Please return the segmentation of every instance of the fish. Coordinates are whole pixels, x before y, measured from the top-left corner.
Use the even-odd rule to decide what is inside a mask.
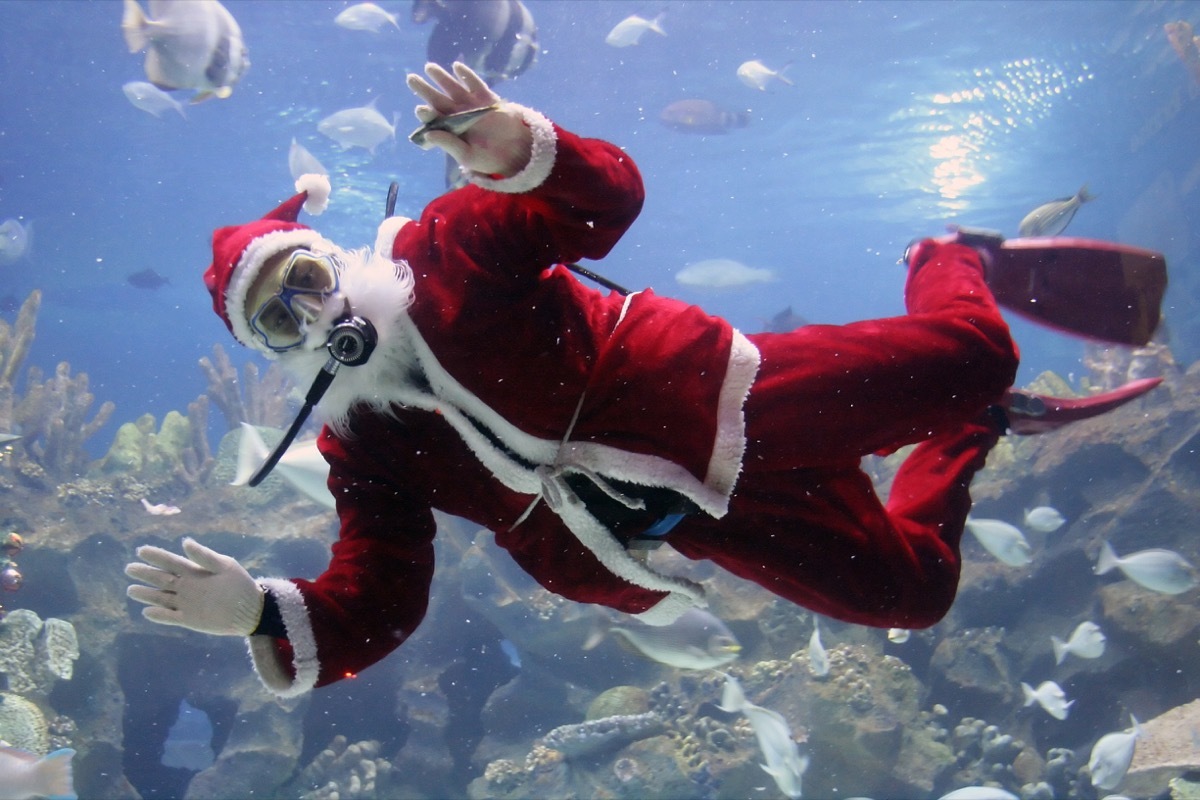
[[[122,85],[123,93],[132,105],[137,108],[160,118],[164,111],[173,110],[186,120],[185,106],[169,94],[151,83],[144,81],[130,81]]]
[[[702,134],[723,134],[732,129],[747,127],[750,115],[746,112],[733,112],[725,110],[712,101],[704,99],[685,99],[670,103],[660,113],[659,118],[661,123],[667,127],[680,132]]]
[[[336,16],[334,21],[338,26],[350,30],[366,31],[378,33],[384,25],[389,24],[400,30],[396,15],[389,13],[374,3],[368,2],[363,2],[347,7]]]
[[[814,616],[814,627],[809,642],[807,652],[809,659],[809,669],[812,674],[818,677],[823,677],[829,674],[830,666],[828,655],[820,639],[819,624]]]
[[[1027,707],[1037,703],[1049,714],[1056,719],[1063,720],[1067,718],[1070,706],[1074,704],[1074,700],[1068,701],[1062,688],[1053,681],[1044,681],[1035,689],[1027,683],[1022,682],[1021,687],[1024,694],[1024,706]]]
[[[677,282],[684,286],[715,289],[726,289],[740,287],[755,283],[775,281],[775,275],[771,270],[750,267],[731,259],[718,258],[699,261],[688,265],[676,273],[675,277]]]
[[[422,24],[432,19],[436,23],[427,44],[427,60],[449,69],[456,60],[466,63],[490,85],[517,77],[534,65],[539,51],[536,22],[527,7],[519,0],[488,0],[484,2],[449,2],[445,0],[415,0],[412,7],[412,22]]]
[[[377,98],[373,98],[366,106],[344,109],[326,117],[319,122],[317,128],[321,134],[335,141],[345,150],[355,147],[363,147],[373,154],[379,144],[389,138],[394,139],[398,114],[394,114],[392,124],[376,109]]]
[[[798,800],[802,795],[802,778],[809,765],[809,758],[800,754],[787,722],[779,713],[748,702],[738,680],[727,674],[719,708],[730,713],[740,713],[745,716],[754,732],[765,761],[761,766],[774,780],[777,786],[784,795],[792,800]]]
[[[152,504],[146,499],[142,497],[141,502],[147,513],[158,516],[171,516],[181,513],[181,509],[175,506],[164,504]]]
[[[251,64],[240,27],[230,12],[217,0],[149,0],[150,17],[146,16],[137,0],[125,0],[121,28],[130,53],[146,50],[145,73],[152,85],[164,90],[192,90],[196,92],[190,102],[195,104],[213,97],[227,98]]]
[[[289,484],[313,501],[329,509],[335,508],[334,498],[328,487],[329,466],[318,450],[316,439],[292,444],[275,467],[274,474],[278,474]],[[256,428],[248,423],[242,423],[242,435],[239,441],[236,475],[229,485],[239,486],[246,485],[271,452]]]
[[[137,288],[153,290],[161,287],[170,283],[169,279],[161,275],[151,267],[143,270],[129,274],[126,278],[127,282]]]
[[[1088,763],[1092,786],[1105,790],[1115,789],[1123,780],[1129,768],[1135,751],[1136,740],[1143,734],[1135,716],[1130,715],[1132,727],[1128,730],[1104,734],[1093,746]]]
[[[0,223],[0,264],[7,264],[16,262],[29,252],[32,240],[32,221],[23,225],[16,219],[7,219]]]
[[[1118,567],[1127,578],[1149,590],[1172,595],[1185,592],[1198,585],[1194,567],[1176,552],[1158,548],[1145,549],[1125,556],[1118,556],[1109,543],[1104,541],[1094,573],[1101,576]]]
[[[1090,621],[1084,621],[1079,624],[1065,642],[1057,637],[1050,636],[1055,656],[1056,664],[1061,664],[1069,653],[1081,658],[1092,659],[1100,657],[1105,650],[1106,638],[1098,625]]]
[[[738,657],[741,647],[735,636],[721,620],[703,609],[691,608],[668,626],[651,626],[632,619],[609,628],[608,632],[619,637],[644,656],[664,665],[690,670],[711,669],[729,663]],[[600,630],[590,634],[582,649],[589,650],[596,647],[606,631]]]
[[[7,444],[14,441],[21,439],[22,437],[21,435],[5,433],[0,433],[0,445]]]
[[[911,630],[900,628],[890,628],[887,632],[887,638],[892,642],[898,644],[906,643],[911,638]]]
[[[1024,524],[1031,529],[1043,533],[1050,533],[1059,529],[1066,521],[1059,511],[1049,506],[1039,506],[1032,509],[1027,509],[1024,514]]]
[[[621,48],[639,44],[642,37],[647,31],[652,31],[662,36],[667,35],[661,24],[667,12],[661,12],[653,20],[649,20],[636,14],[632,14],[619,22],[609,31],[604,40],[606,44],[617,48]]]
[[[499,642],[499,648],[505,656],[510,664],[515,668],[520,669],[522,664],[517,646],[509,639],[505,638]]]
[[[210,718],[206,712],[193,706],[184,699],[180,701],[177,718],[170,728],[163,745],[163,754],[160,760],[164,766],[185,769],[195,772],[208,768],[215,762],[215,754],[212,746],[213,736],[213,726]]]
[[[1086,184],[1074,196],[1053,200],[1037,207],[1022,219],[1018,229],[1019,236],[1026,237],[1056,236],[1062,233],[1072,220],[1076,212],[1082,204],[1094,200],[1095,196],[1089,193]]]
[[[764,328],[764,332],[783,333],[792,331],[809,324],[808,320],[794,312],[790,305],[773,316],[767,321]]]
[[[289,171],[293,179],[297,180],[303,175],[307,174],[328,175],[328,171],[323,164],[293,138],[288,152],[288,163]]]
[[[999,787],[979,786],[970,786],[958,789],[941,796],[938,800],[1019,800],[1018,796]]]
[[[741,64],[737,70],[737,76],[742,83],[751,88],[765,91],[767,86],[773,79],[789,86],[794,86],[793,82],[784,74],[790,63],[777,71],[769,68],[760,60],[750,60]]]
[[[1011,524],[995,519],[970,519],[966,520],[966,527],[978,540],[985,549],[1000,561],[1010,566],[1017,567],[1025,566],[1031,562],[1031,547],[1021,531]]]
[[[485,115],[499,108],[499,104],[494,103],[487,106],[463,111],[438,117],[414,130],[408,138],[414,144],[425,149],[434,145],[426,146],[427,135],[434,131],[446,131],[456,136],[460,136],[472,127]]]
[[[61,748],[41,757],[22,749],[0,744],[0,794],[6,800],[30,800],[35,797],[47,800],[78,800],[73,785],[73,773],[71,760],[77,752],[71,748]]]

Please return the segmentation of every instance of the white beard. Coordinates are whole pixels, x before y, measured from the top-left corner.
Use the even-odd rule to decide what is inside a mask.
[[[326,301],[320,319],[307,328],[303,348],[279,354],[279,363],[305,393],[330,356],[325,343],[333,326],[342,315],[348,302],[352,313],[371,322],[378,336],[377,346],[367,363],[359,366],[341,366],[317,407],[318,416],[339,436],[349,435],[349,417],[356,406],[364,406],[375,412],[388,413],[405,387],[412,385],[407,377],[416,366],[416,357],[402,327],[413,298],[413,276],[406,262],[397,263],[368,249],[337,252],[344,266],[339,273],[340,290]]]

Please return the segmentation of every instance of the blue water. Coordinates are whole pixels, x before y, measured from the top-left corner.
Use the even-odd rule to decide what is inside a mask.
[[[1017,221],[1034,206],[1088,185],[1100,198],[1080,211],[1070,233],[1127,242],[1167,252],[1175,282],[1166,316],[1181,330],[1198,309],[1194,282],[1187,286],[1196,247],[1196,88],[1165,40],[1163,22],[1200,17],[1196,3],[957,3],[683,2],[669,5],[665,39],[650,32],[639,46],[619,50],[602,44],[602,33],[629,13],[655,14],[662,3],[531,1],[543,50],[534,69],[501,88],[506,97],[539,108],[570,129],[625,145],[645,173],[649,197],[642,217],[601,267],[615,281],[683,296],[751,331],[785,306],[814,321],[837,322],[901,312],[902,270],[893,263],[911,237],[939,232],[947,222],[987,226],[1015,236]],[[315,131],[317,119],[377,96],[384,114],[400,113],[402,134],[414,126],[404,74],[422,65],[429,27],[408,23],[408,4],[391,4],[405,24],[377,35],[340,29],[331,22],[344,3],[229,1],[250,49],[252,65],[230,99],[189,107],[186,121],[169,111],[161,120],[131,106],[120,93],[123,82],[142,79],[142,56],[125,52],[119,2],[5,2],[0,30],[0,217],[34,221],[35,241],[28,259],[0,269],[5,295],[41,288],[46,295],[30,362],[49,370],[63,359],[89,375],[96,398],[117,403],[114,423],[96,438],[104,446],[117,422],[183,408],[205,388],[196,361],[218,342],[234,350],[201,285],[212,228],[260,216],[291,191],[285,155],[293,136],[334,171],[335,202],[320,227],[345,245],[370,242],[389,180],[401,182],[400,211],[413,215],[441,189],[442,159],[405,143],[345,153]],[[772,269],[782,280],[722,293],[685,290],[672,274],[689,262],[717,256]],[[664,105],[689,96],[752,112],[750,126],[721,136],[678,133],[657,122]],[[1081,343],[1018,323],[1025,380],[1050,367],[1066,374],[1078,368]],[[754,91],[735,78],[736,66],[752,57],[786,71],[795,84]],[[1134,209],[1138,196],[1163,179],[1174,208]],[[150,267],[172,281],[158,291],[131,287],[125,276]],[[937,103],[957,91],[974,94],[969,101]],[[1147,135],[1147,121],[1156,115],[1169,117]]]

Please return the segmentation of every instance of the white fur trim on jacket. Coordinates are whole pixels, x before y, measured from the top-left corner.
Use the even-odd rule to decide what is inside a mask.
[[[513,103],[504,103],[503,109],[517,111],[531,131],[532,137],[531,157],[529,163],[520,171],[511,177],[497,179],[475,172],[468,173],[469,180],[483,188],[498,192],[515,194],[529,191],[541,185],[549,176],[553,168],[557,151],[557,135],[550,120],[535,110]]]
[[[374,253],[390,260],[393,258],[394,240],[403,226],[412,221],[408,217],[393,216],[385,219],[378,227],[373,249]]]
[[[311,215],[318,216],[326,210],[331,192],[331,185],[327,175],[312,173],[305,173],[295,180],[295,189],[298,193],[307,192],[307,196],[302,208]]]
[[[293,669],[295,677],[291,677],[280,660],[278,651],[271,636],[247,636],[248,647],[254,668],[264,686],[278,697],[296,697],[313,689],[319,676],[319,663],[316,643],[304,598],[297,587],[290,581],[281,579],[261,579],[257,582],[265,590],[271,593],[279,609],[293,654]]]

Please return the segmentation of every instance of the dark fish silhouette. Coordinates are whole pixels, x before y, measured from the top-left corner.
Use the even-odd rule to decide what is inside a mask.
[[[169,279],[161,275],[151,268],[147,268],[138,272],[132,273],[127,276],[127,282],[133,286],[142,289],[155,290],[165,285],[170,283]]]
[[[782,333],[789,332],[798,328],[809,324],[808,320],[801,316],[794,313],[790,305],[781,311],[775,314],[771,319],[766,322],[765,332]]]
[[[723,109],[711,101],[703,99],[686,99],[674,102],[664,108],[660,114],[660,121],[669,128],[683,132],[703,134],[723,134],[734,128],[745,127],[749,121],[749,115],[745,112],[731,112]]]
[[[491,85],[521,74],[534,63],[538,50],[536,25],[528,9],[518,0],[413,0],[412,21],[418,25],[434,18],[437,24],[430,36],[427,51],[428,60],[449,69],[454,61],[463,61]]]

